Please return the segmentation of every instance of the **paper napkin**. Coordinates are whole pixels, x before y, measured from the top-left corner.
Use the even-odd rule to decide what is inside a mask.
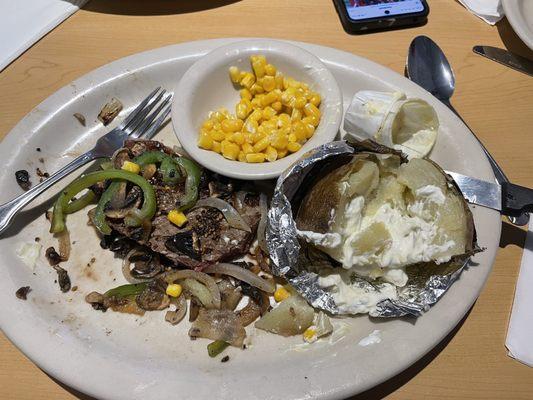
[[[501,0],[457,0],[472,13],[491,25],[493,25],[497,22],[504,16],[504,12],[501,4]]]
[[[533,213],[532,217],[527,235],[518,279],[516,287],[515,295],[506,341],[509,356],[533,368]]]
[[[0,71],[2,70],[33,44],[55,27],[79,9],[87,0],[0,0]]]

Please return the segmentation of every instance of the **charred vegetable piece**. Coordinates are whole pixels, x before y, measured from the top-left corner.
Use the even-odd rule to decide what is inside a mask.
[[[45,252],[45,256],[51,266],[54,266],[58,264],[63,261],[59,253],[58,254],[54,247],[48,247]]]
[[[30,189],[31,185],[29,174],[27,170],[19,170],[15,172],[15,177],[18,184],[22,189],[26,191]]]
[[[194,248],[193,242],[192,231],[187,231],[185,232],[180,232],[171,237],[166,240],[165,245],[167,249],[171,251],[185,254],[192,258],[196,260],[200,260],[200,256]]]
[[[71,288],[71,283],[70,278],[67,271],[59,266],[55,265],[54,268],[56,270],[58,277],[58,281],[61,291],[64,293],[68,292]]]
[[[122,103],[116,98],[112,98],[101,110],[97,118],[106,126],[119,114],[123,107]]]
[[[25,286],[18,289],[15,294],[17,298],[21,299],[22,300],[27,300],[27,295],[31,290],[30,286]]]
[[[124,170],[108,170],[92,172],[77,179],[66,187],[58,198],[55,204],[52,218],[51,233],[57,233],[62,232],[65,228],[65,209],[71,200],[76,194],[85,189],[98,182],[110,179],[126,180],[131,182],[141,188],[143,192],[144,201],[141,209],[135,210],[129,216],[125,218],[125,223],[130,226],[140,226],[145,219],[150,220],[154,215],[156,211],[156,202],[154,189],[147,180],[138,175],[125,171]]]
[[[230,344],[226,342],[221,340],[217,340],[207,345],[209,346],[207,346],[208,355],[213,358],[215,357],[224,351],[229,345]]]

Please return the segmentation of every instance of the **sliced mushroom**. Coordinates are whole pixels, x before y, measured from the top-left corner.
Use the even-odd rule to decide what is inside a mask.
[[[159,281],[151,281],[147,286],[145,290],[140,294],[136,296],[135,301],[138,306],[142,309],[147,311],[160,310],[164,309],[168,307],[170,303],[169,297],[165,294],[165,289],[166,285]]]

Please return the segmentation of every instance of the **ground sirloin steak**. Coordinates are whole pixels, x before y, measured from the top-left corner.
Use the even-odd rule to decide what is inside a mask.
[[[242,205],[232,191],[235,185],[231,184],[224,186],[225,191],[214,191],[212,187],[220,187],[220,183],[215,181],[213,174],[208,171],[204,170],[199,190],[199,198],[209,197],[210,193],[214,196],[223,198],[235,208],[252,229],[252,233],[230,227],[221,212],[216,209],[208,207],[199,207],[186,212],[188,222],[184,227],[180,228],[168,221],[167,216],[168,212],[176,207],[177,202],[184,195],[184,183],[171,187],[165,185],[160,181],[160,177],[156,175],[150,181],[155,188],[157,203],[157,212],[152,221],[152,230],[147,240],[143,239],[140,228],[133,228],[125,226],[121,220],[112,220],[108,218],[108,223],[113,229],[158,253],[163,255],[171,261],[190,268],[199,268],[206,264],[232,260],[247,253],[255,235],[260,218],[259,203],[259,195],[252,193],[246,194]],[[171,155],[178,155],[167,147],[156,141],[126,141],[125,148],[129,150],[122,152],[120,156],[120,164],[147,151],[161,151]],[[178,246],[171,246],[174,242]]]

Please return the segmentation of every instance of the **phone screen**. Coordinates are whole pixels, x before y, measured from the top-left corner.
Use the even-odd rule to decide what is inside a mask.
[[[359,20],[371,18],[392,16],[412,13],[424,11],[424,6],[420,0],[343,0],[349,16],[353,20]]]

